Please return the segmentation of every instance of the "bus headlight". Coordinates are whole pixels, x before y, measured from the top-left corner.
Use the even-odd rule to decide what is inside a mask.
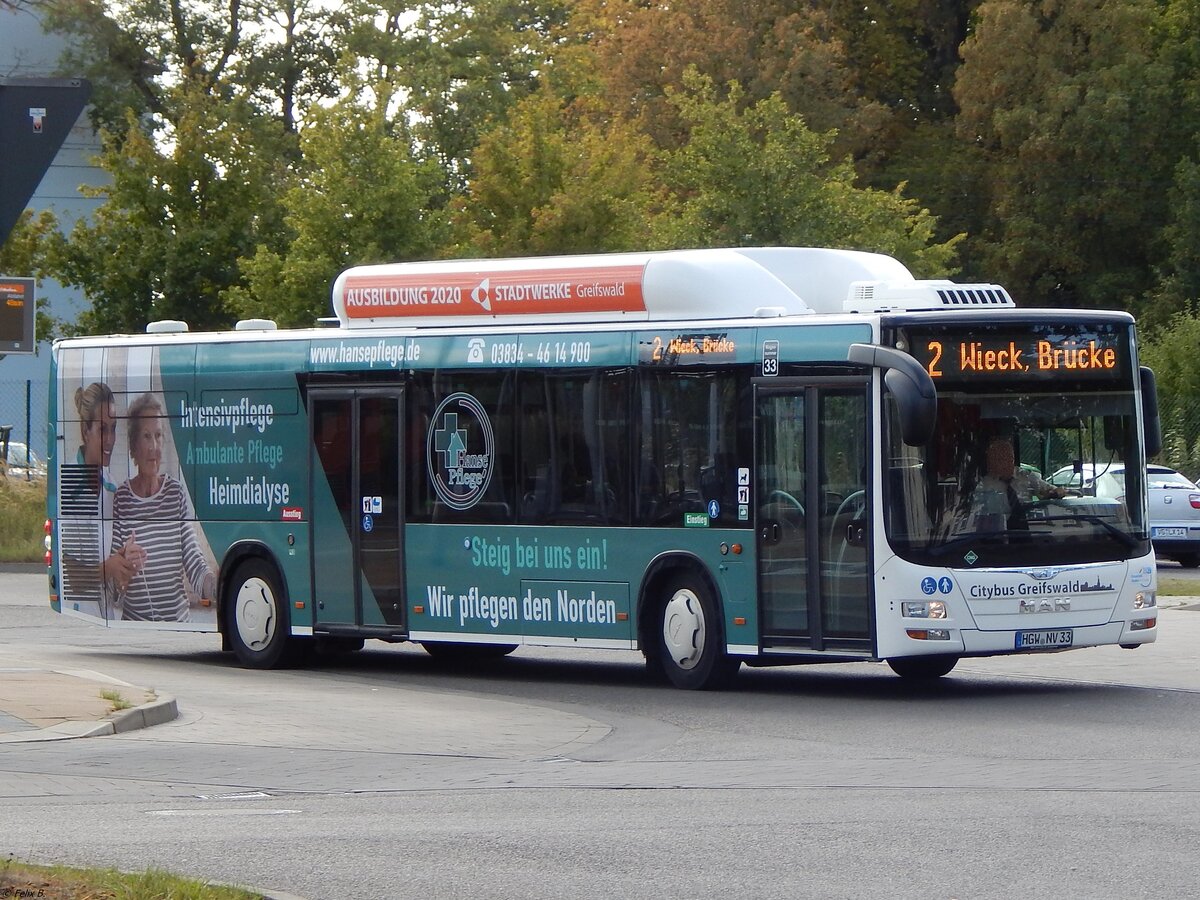
[[[903,616],[907,618],[922,618],[945,619],[947,615],[945,603],[939,600],[929,601],[906,601],[901,604]]]
[[[1156,607],[1156,591],[1146,591],[1140,591],[1135,594],[1133,605],[1133,609],[1138,610]]]

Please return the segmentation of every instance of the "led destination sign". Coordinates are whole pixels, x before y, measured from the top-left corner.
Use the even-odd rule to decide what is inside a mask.
[[[974,329],[970,335],[959,330],[909,331],[909,351],[924,367],[934,381],[970,382],[1054,378],[1101,380],[1122,376],[1127,370],[1128,347],[1124,331],[1116,328],[1075,328],[1037,326],[1019,331]]]

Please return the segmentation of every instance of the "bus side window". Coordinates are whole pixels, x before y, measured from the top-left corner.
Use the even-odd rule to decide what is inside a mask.
[[[739,466],[748,466],[752,454],[751,433],[748,423],[739,423],[737,398],[739,373],[732,369],[724,372],[648,371],[640,372],[637,448],[637,519],[639,523],[684,526],[684,512],[710,512],[716,502],[715,524],[732,525],[749,520],[739,518],[736,478]]]
[[[629,462],[628,394],[629,370],[616,370],[573,370],[565,372],[522,372],[520,381],[518,479],[522,491],[519,521],[531,524],[628,524]]]

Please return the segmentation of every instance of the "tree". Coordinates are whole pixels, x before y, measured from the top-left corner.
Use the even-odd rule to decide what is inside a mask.
[[[1159,409],[1164,441],[1163,458],[1165,463],[1194,477],[1200,474],[1200,416],[1197,405],[1200,394],[1200,369],[1195,364],[1196,351],[1200,343],[1200,317],[1193,313],[1178,312],[1158,327],[1148,329],[1143,337],[1140,348],[1140,361],[1155,371],[1159,400]]]
[[[1179,112],[1178,72],[1164,55],[1164,20],[1158,0],[1056,0],[1033,5],[1018,0],[987,0],[979,9],[977,27],[965,45],[955,95],[959,103],[958,135],[981,152],[987,164],[979,186],[992,210],[974,244],[979,264],[1008,286],[1020,303],[1133,308],[1152,282],[1160,225],[1168,219],[1167,198],[1176,158],[1171,148],[1172,118]]]
[[[273,318],[285,325],[312,325],[316,318],[330,314],[330,285],[338,273],[349,265],[426,258],[435,255],[443,242],[445,217],[436,199],[443,189],[442,171],[433,161],[415,159],[409,135],[382,112],[389,106],[385,98],[381,110],[348,99],[331,108],[313,111],[301,135],[302,160],[297,178],[281,200],[290,237],[283,248],[262,244],[240,261],[247,283],[231,287],[226,298],[240,314]]]
[[[179,113],[174,107],[181,86],[185,96],[201,94],[223,102],[241,101],[247,110],[280,120],[286,130],[295,131],[297,108],[336,94],[333,72],[354,20],[337,6],[314,0],[193,0],[134,0],[118,3],[101,0],[40,0],[46,26],[72,38],[64,65],[93,81],[92,114],[95,125],[116,135],[125,133],[126,114],[131,111],[153,130],[176,124]]]
[[[670,95],[689,131],[686,143],[665,155],[665,178],[673,199],[659,221],[659,243],[664,246],[779,245],[824,246],[867,250],[891,254],[927,278],[953,271],[955,248],[962,236],[940,243],[934,242],[935,219],[899,189],[889,192],[856,188],[854,168],[849,160],[835,161],[830,156],[833,135],[813,132],[800,116],[791,114],[778,94],[743,108],[740,86],[729,85],[726,99],[720,99],[709,79],[693,74],[686,79],[687,89]]]
[[[234,313],[226,304],[226,292],[244,281],[237,262],[263,245],[278,249],[285,238],[279,200],[298,156],[297,111],[330,95],[338,87],[332,69],[352,24],[339,11],[315,0],[202,0],[185,4],[175,0],[135,0],[122,4],[77,0],[45,0],[46,23],[72,36],[77,69],[94,79],[93,117],[101,129],[103,150],[100,160],[112,183],[94,192],[105,200],[89,222],[78,224],[49,257],[48,274],[82,289],[93,305],[76,326],[83,331],[135,331],[155,318],[179,318],[203,328],[228,326]]]
[[[273,242],[281,229],[275,190],[280,180],[280,157],[269,150],[285,144],[279,125],[255,119],[242,102],[222,102],[181,85],[177,90],[185,96],[170,98],[179,118],[168,142],[155,142],[131,113],[124,134],[105,136],[101,164],[113,180],[109,186],[88,189],[105,200],[89,221],[78,222],[68,237],[59,239],[47,272],[63,283],[84,289],[93,307],[80,316],[79,332],[140,331],[150,320],[170,318],[186,320],[195,328],[217,328],[231,325],[232,313],[225,306],[222,293],[240,281],[237,257],[249,254],[259,241]]]
[[[560,32],[570,5],[566,0],[450,0],[446,2],[413,2],[382,10],[383,15],[355,14],[359,24],[351,43],[351,51],[371,69],[368,81],[386,81],[404,92],[415,138],[422,151],[437,158],[448,174],[452,190],[460,190],[470,175],[471,154],[487,127],[502,120],[511,106],[536,91],[551,64],[562,39]]]
[[[873,99],[858,92],[845,41],[825,4],[800,3],[795,0],[697,0],[687,3],[642,2],[638,0],[580,0],[573,13],[572,30],[587,40],[615,115],[634,119],[662,147],[676,147],[684,137],[684,129],[667,94],[682,87],[685,72],[693,68],[719,87],[735,82],[742,86],[744,102],[752,103],[778,92],[792,111],[802,113],[817,131],[836,129],[844,149],[878,127],[886,112]]]
[[[656,197],[652,182],[652,149],[646,139],[628,124],[607,116],[605,107],[581,100],[569,105],[547,86],[515,106],[507,121],[488,132],[474,154],[474,174],[457,210],[458,242],[463,252],[489,256],[578,253],[633,249],[645,243],[647,226]]]

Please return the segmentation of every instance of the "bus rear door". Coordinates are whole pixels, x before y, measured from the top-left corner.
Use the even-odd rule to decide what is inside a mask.
[[[869,654],[872,634],[869,568],[869,494],[867,490],[870,438],[866,380],[854,378],[771,378],[756,382],[756,528],[758,547],[761,638],[764,651],[839,651]]]

